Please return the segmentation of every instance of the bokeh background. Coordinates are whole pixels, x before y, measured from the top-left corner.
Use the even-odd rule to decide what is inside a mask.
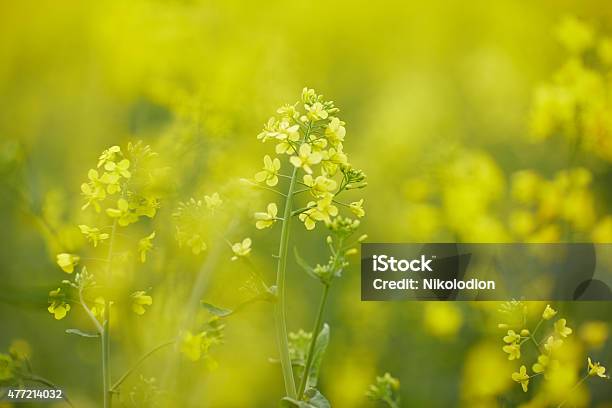
[[[196,255],[176,244],[172,214],[180,202],[218,192],[228,205],[225,215],[205,220],[211,231],[221,231],[233,242],[249,235],[254,241],[252,259],[272,281],[276,232],[256,232],[248,214],[269,202],[267,195],[246,191],[237,181],[258,171],[267,148],[255,139],[268,117],[282,104],[296,101],[305,85],[336,101],[348,126],[345,148],[353,164],[368,173],[363,230],[372,242],[458,241],[463,242],[612,242],[612,42],[612,10],[605,1],[473,2],[295,2],[106,1],[4,2],[0,6],[0,224],[3,230],[0,251],[0,350],[6,351],[15,341],[26,342],[34,370],[65,388],[77,406],[100,406],[99,342],[63,333],[69,327],[89,328],[87,319],[76,309],[60,322],[47,312],[47,294],[67,276],[54,264],[57,252],[78,251],[86,245],[76,225],[82,223],[80,186],[104,148],[141,139],[159,153],[164,167],[162,206],[152,226],[158,232],[149,263],[128,268],[118,284],[150,288],[155,302],[145,315],[119,314],[113,326],[113,369],[115,378],[144,352],[173,335],[187,317],[206,313],[197,306],[200,298],[231,306],[245,297],[241,287],[248,275],[244,265],[230,261],[231,251],[213,233],[208,238],[208,250]],[[525,395],[509,376],[518,367],[503,354],[496,303],[360,303],[358,266],[355,262],[334,285],[326,318],[331,327],[331,343],[321,370],[321,389],[335,407],[375,407],[365,396],[366,387],[387,370],[400,380],[403,406],[516,406],[537,398],[538,386]],[[211,351],[218,368],[179,359],[172,350],[160,351],[133,375],[123,389],[146,393],[155,377],[154,401],[135,403],[122,398],[124,406],[274,407],[283,391],[279,367],[268,360],[276,356],[271,304],[258,304],[228,320],[224,344]],[[576,333],[567,351],[571,369],[577,376],[585,371],[587,354],[610,366],[612,351],[608,338],[611,304],[579,302],[554,304]],[[290,261],[288,286],[289,330],[310,329],[321,288]],[[577,391],[576,406],[612,407],[610,382],[590,380]],[[306,234],[296,224],[294,237],[303,255],[315,262],[324,249],[324,233]],[[545,304],[528,305],[535,323]]]

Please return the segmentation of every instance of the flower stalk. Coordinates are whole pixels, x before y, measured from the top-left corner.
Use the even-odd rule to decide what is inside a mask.
[[[313,327],[312,336],[308,352],[307,360],[301,380],[298,392],[298,400],[302,399],[308,380],[314,357],[315,346],[317,341],[318,335],[321,331],[323,323],[323,316],[328,297],[330,285],[325,284],[324,287],[323,292],[319,306],[317,316]]]
[[[107,296],[105,297],[103,329],[101,334],[102,358],[103,394],[104,408],[111,408],[112,406],[111,372],[110,361],[110,310],[111,304]],[[112,229],[110,234],[109,247],[107,258],[107,268],[106,272],[107,288],[110,287],[112,276],[112,261],[114,241],[116,233],[117,223],[117,218],[113,222]]]
[[[278,253],[272,255],[277,261],[275,287],[269,289],[275,296],[275,329],[285,390],[285,395],[281,402],[301,406],[317,396],[317,405],[326,400],[307,378],[318,370],[320,359],[329,341],[329,330],[317,346],[318,334],[324,329],[323,316],[332,279],[341,275],[343,268],[348,265],[345,256],[356,253],[356,247],[346,251],[342,244],[359,226],[359,220],[341,216],[333,200],[341,191],[366,187],[365,175],[361,170],[353,168],[343,147],[346,130],[345,123],[335,116],[339,110],[332,101],[326,101],[312,89],[303,88],[301,100],[292,105],[284,105],[276,111],[277,115],[270,118],[257,138],[263,142],[271,141],[275,143],[275,152],[279,157],[263,156],[263,169],[255,174],[253,183],[266,190],[277,185],[280,177],[288,180],[288,189],[278,194],[285,197],[284,207],[280,215],[276,202],[268,203],[265,210],[254,213],[255,227],[260,230],[272,227],[277,222],[281,221],[281,228]],[[297,217],[307,231],[311,231],[321,224],[331,233],[326,239],[332,253],[326,263],[311,268],[295,251],[297,263],[308,275],[324,284],[324,291],[314,324],[313,333],[307,333],[300,329],[297,333],[288,333],[286,317],[286,288],[287,260],[292,217]],[[365,215],[361,200],[346,206],[358,219]],[[241,244],[233,244],[234,258],[248,255],[240,251]],[[296,197],[308,194],[311,200],[295,205]],[[290,174],[281,174],[282,161],[292,168]],[[299,385],[295,380],[294,366],[300,368]],[[343,179],[339,183],[335,177],[341,175]],[[280,159],[288,156],[288,161]],[[225,317],[230,314],[222,311]]]
[[[280,360],[287,397],[296,398],[296,390],[289,350],[285,306],[285,290],[286,272],[287,256],[289,240],[289,230],[291,218],[293,192],[295,187],[297,176],[297,168],[294,168],[290,182],[284,209],[279,248],[276,280],[277,292],[277,301],[275,305],[275,315],[276,333],[280,356]]]

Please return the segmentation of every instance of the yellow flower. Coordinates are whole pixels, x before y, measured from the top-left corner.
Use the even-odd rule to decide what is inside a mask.
[[[120,181],[122,176],[118,173],[112,172],[104,172],[99,179],[100,182],[106,185],[106,190],[108,194],[114,194],[121,191]]]
[[[557,314],[557,311],[556,311],[549,306],[548,303],[542,315],[542,318],[546,320],[549,320]]]
[[[311,105],[305,104],[304,109],[308,112],[307,117],[311,120],[315,121],[321,119],[325,119],[328,117],[328,113],[320,102],[315,102]]]
[[[101,233],[97,227],[90,227],[86,225],[79,225],[79,228],[82,234],[86,236],[88,240],[93,243],[96,248],[98,243],[105,240],[109,238],[109,233]]]
[[[30,359],[32,354],[32,350],[30,344],[26,341],[22,339],[16,339],[11,342],[9,349],[9,353],[17,358],[21,360]]]
[[[299,151],[297,156],[291,156],[290,161],[295,167],[302,168],[307,174],[312,174],[312,170],[310,166],[320,163],[322,159],[322,155],[317,152],[313,152],[310,144],[305,143],[300,146]]]
[[[546,369],[549,364],[550,360],[550,357],[546,355],[539,355],[537,361],[537,363],[533,364],[532,369],[534,373],[543,373]]]
[[[508,330],[507,335],[503,337],[503,341],[506,343],[511,344],[520,341],[521,337],[520,335],[516,333],[512,330]]]
[[[508,359],[509,360],[519,359],[521,355],[521,347],[519,343],[513,343],[515,344],[506,345],[502,347],[503,351],[509,354]]]
[[[559,336],[564,338],[571,334],[574,331],[570,328],[566,326],[566,319],[562,319],[557,320],[554,324],[554,327],[555,331]]]
[[[360,218],[364,216],[365,216],[365,211],[362,206],[364,201],[364,199],[360,199],[359,201],[350,203],[349,205],[351,212]]]
[[[263,130],[262,132],[258,134],[257,139],[263,141],[261,142],[265,142],[270,138],[276,138],[276,133],[277,135],[276,129],[277,123],[274,117],[271,117],[264,126]]]
[[[512,185],[511,194],[514,199],[521,203],[531,203],[535,201],[539,193],[539,189],[542,183],[541,177],[535,172],[531,170],[523,170],[513,174],[512,179]]]
[[[592,28],[588,25],[572,16],[567,16],[562,21],[557,29],[557,38],[568,51],[578,54],[583,52],[588,48],[592,46],[594,38],[594,33]]]
[[[525,237],[532,233],[536,226],[535,218],[531,211],[523,210],[518,210],[512,212],[509,217],[509,224],[511,231],[520,237]]]
[[[343,145],[339,144],[335,148],[331,148],[328,150],[322,152],[323,159],[322,164],[324,171],[328,176],[332,176],[336,174],[339,165],[344,165],[348,164],[348,159],[346,154],[342,151]]]
[[[94,169],[90,169],[88,173],[89,182],[81,184],[81,189],[82,195],[86,198],[87,202],[80,209],[85,210],[89,205],[93,205],[97,213],[100,209],[99,201],[106,199],[106,188],[101,181],[99,177],[99,173]]]
[[[147,253],[151,250],[153,246],[152,241],[155,237],[155,231],[153,232],[147,236],[139,240],[138,245],[138,250],[140,254],[140,259],[143,264],[146,260],[146,257]]]
[[[311,201],[306,205],[310,208],[299,215],[299,219],[303,222],[307,230],[311,230],[315,228],[317,221],[321,221],[330,222],[332,216],[336,216],[338,213],[337,207],[332,204],[333,194],[328,193],[325,197],[316,202]]]
[[[608,326],[605,322],[601,321],[591,321],[583,324],[580,330],[580,336],[583,341],[590,347],[595,348],[601,348],[605,343],[608,337],[609,330]]]
[[[116,155],[121,153],[121,149],[120,147],[115,145],[103,151],[103,153],[99,156],[99,160],[97,165],[98,169],[100,167],[108,161],[112,161],[114,160]]]
[[[277,154],[282,154],[284,153],[291,154],[295,149],[292,144],[292,142],[296,142],[300,140],[299,131],[299,125],[290,126],[289,121],[285,120],[281,120],[276,133],[275,138],[281,142],[276,145],[275,150]]]
[[[274,186],[278,184],[278,178],[277,174],[281,167],[280,159],[276,158],[272,159],[269,155],[264,155],[264,169],[261,171],[255,174],[255,180],[258,182],[263,182],[265,181],[268,186]]]
[[[345,133],[346,135],[345,123],[338,118],[332,117],[328,125],[325,130],[325,135],[327,138],[334,146],[344,141]]]
[[[337,215],[338,211],[337,207],[333,205],[333,194],[328,194],[321,199],[317,201],[316,211],[317,211],[325,222],[330,222],[331,218]]]
[[[109,161],[105,163],[104,168],[106,171],[111,172],[119,176],[126,178],[130,178],[131,174],[129,170],[130,165],[130,161],[127,159],[123,159],[117,163],[113,161]]]
[[[254,216],[256,220],[256,229],[264,229],[269,227],[273,225],[276,221],[276,216],[278,212],[277,207],[275,203],[269,203],[267,207],[267,212],[255,212]]]
[[[105,300],[103,297],[99,296],[94,300],[94,304],[90,308],[91,311],[94,316],[95,317],[101,320],[102,320],[104,315],[105,309]]]
[[[235,255],[230,259],[235,260],[237,260],[239,256],[240,257],[244,257],[248,255],[251,251],[251,246],[252,242],[250,238],[245,238],[242,242],[234,243],[232,246],[232,250]]]
[[[314,208],[303,212],[299,215],[299,219],[304,223],[305,227],[307,230],[311,230],[315,228],[317,219],[314,217],[318,216],[314,214]],[[316,206],[316,202],[310,202],[309,201],[308,206]]]
[[[201,358],[202,350],[202,341],[203,333],[193,334],[188,330],[182,337],[181,341],[180,350],[189,360],[193,361],[197,361]]]
[[[132,293],[131,297],[132,301],[132,309],[135,313],[139,315],[143,315],[146,310],[143,306],[150,306],[153,302],[152,296],[146,295],[146,291],[137,291]]]
[[[59,320],[63,319],[71,308],[70,305],[65,302],[65,294],[61,292],[61,288],[57,289],[49,292],[49,305],[47,310],[52,314],[53,314],[55,319]]]
[[[544,345],[545,350],[550,354],[551,353],[555,350],[559,348],[563,343],[563,340],[559,339],[554,339],[554,337],[550,335],[547,339],[546,343]]]
[[[124,198],[120,198],[117,202],[117,208],[110,208],[106,209],[106,212],[109,217],[118,219],[118,224],[121,226],[126,226],[137,221],[138,221],[138,216],[130,210],[128,202]]]
[[[520,383],[524,392],[528,391],[529,376],[527,373],[526,368],[523,364],[518,371],[520,372],[516,372],[512,373],[511,377],[515,382]]]
[[[607,369],[598,362],[593,363],[590,357],[588,357],[588,375],[591,376],[598,376],[602,378],[608,378],[605,374],[606,370]]]
[[[78,263],[81,258],[79,256],[67,253],[61,253],[56,256],[56,262],[64,272],[69,273],[73,273],[75,267]]]
[[[444,339],[450,339],[456,337],[463,324],[464,320],[462,312],[456,305],[451,302],[428,302],[424,305],[423,318],[423,324],[427,332],[437,337]]]
[[[205,195],[204,197],[206,205],[206,206],[209,210],[213,211],[217,209],[221,206],[223,202],[220,198],[219,194],[216,192],[211,196]]]
[[[322,175],[314,178],[310,174],[306,174],[303,178],[303,182],[310,188],[311,192],[315,197],[319,198],[324,196],[328,193],[336,189],[337,185],[336,181]]]

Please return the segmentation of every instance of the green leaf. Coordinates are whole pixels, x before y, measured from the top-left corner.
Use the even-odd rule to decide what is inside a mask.
[[[274,302],[276,299],[275,294],[269,291],[265,291],[267,292],[262,292],[256,295],[237,305],[233,310],[216,306],[212,304],[207,302],[201,301],[201,305],[210,313],[218,317],[227,317],[236,313],[240,311],[249,305],[260,301],[265,302]]]
[[[285,397],[281,399],[279,406],[282,408],[311,408],[313,407],[309,404],[303,401],[299,401],[289,397]]]
[[[288,397],[284,397],[280,402],[280,408],[331,408],[329,401],[315,388],[308,388],[305,392],[303,401],[298,400]]]
[[[321,278],[314,272],[314,268],[313,268],[302,258],[301,257],[298,252],[297,247],[294,247],[294,253],[297,264],[309,275],[315,279],[321,281]]]
[[[325,322],[316,340],[312,364],[309,374],[307,383],[307,387],[316,387],[318,380],[318,376],[321,363],[325,352],[329,343],[330,337],[330,326]]]
[[[310,406],[318,408],[330,408],[331,406],[328,400],[315,388],[309,388],[304,392],[304,397],[308,402]]]
[[[72,334],[77,335],[82,337],[93,338],[100,337],[100,334],[98,333],[90,333],[84,332],[78,329],[67,329],[64,331],[68,334]]]
[[[220,307],[213,305],[213,304],[202,301],[201,304],[207,311],[215,316],[222,317],[226,317],[234,313],[234,311],[233,310]]]

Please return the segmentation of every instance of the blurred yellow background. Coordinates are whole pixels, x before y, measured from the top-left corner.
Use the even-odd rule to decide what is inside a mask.
[[[77,312],[57,323],[47,311],[47,295],[64,277],[55,264],[55,254],[85,246],[77,225],[83,222],[80,185],[104,148],[139,140],[151,145],[167,170],[158,182],[165,195],[155,222],[156,246],[149,263],[122,271],[122,284],[150,288],[155,301],[145,316],[117,315],[113,328],[113,368],[116,376],[146,351],[170,337],[185,316],[204,313],[189,298],[197,284],[203,297],[222,305],[233,305],[245,296],[238,290],[248,276],[244,267],[230,261],[231,251],[211,235],[208,250],[196,255],[176,245],[172,215],[180,202],[219,192],[233,212],[210,222],[210,227],[232,234],[232,242],[249,235],[255,241],[253,259],[272,281],[277,234],[255,231],[247,214],[267,204],[265,194],[246,193],[237,180],[260,170],[264,147],[255,138],[276,107],[297,100],[304,85],[315,89],[339,105],[347,130],[345,149],[354,165],[368,174],[362,229],[372,242],[534,242],[585,241],[612,242],[612,42],[612,10],[605,1],[507,1],[357,2],[129,1],[106,0],[95,2],[3,2],[0,8],[0,223],[4,229],[0,256],[0,353],[18,338],[28,342],[35,370],[65,388],[78,407],[100,406],[99,342],[65,334],[66,328],[87,326],[88,320]],[[335,407],[374,407],[365,397],[366,387],[387,370],[400,380],[403,406],[516,406],[530,400],[509,377],[517,366],[505,358],[496,319],[497,304],[360,303],[357,260],[334,285],[326,318],[331,327],[331,342],[321,371],[321,389]],[[125,389],[143,391],[140,374],[164,390],[150,403],[123,401],[124,406],[275,407],[283,391],[280,368],[267,360],[277,357],[270,304],[258,304],[228,320],[224,343],[212,352],[218,368],[173,358],[171,350],[154,355],[128,382]],[[582,369],[589,351],[603,363],[612,364],[612,349],[607,339],[612,305],[586,302],[554,305],[576,331],[568,353],[576,356],[575,373]],[[288,282],[289,330],[310,329],[320,289],[290,260]],[[581,388],[577,406],[612,406],[609,382],[591,382]],[[301,253],[314,259],[324,249],[324,240],[307,237],[297,225],[292,228]],[[531,304],[529,313],[536,318],[545,304]]]

